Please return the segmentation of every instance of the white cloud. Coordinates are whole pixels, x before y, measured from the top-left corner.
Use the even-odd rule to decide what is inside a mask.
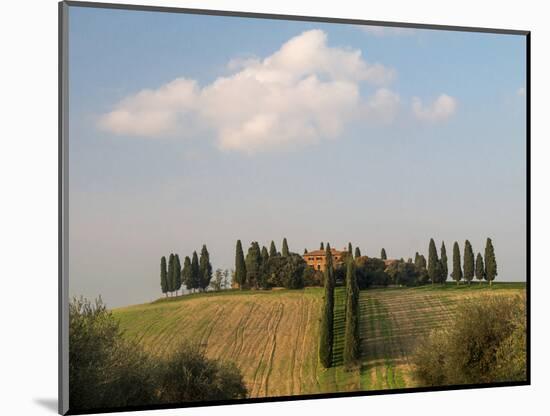
[[[400,98],[398,94],[386,88],[381,88],[376,91],[376,93],[368,99],[365,105],[365,116],[370,120],[376,120],[385,123],[391,122],[396,117],[400,104]]]
[[[456,112],[457,102],[455,98],[445,94],[442,94],[429,105],[424,105],[421,99],[417,97],[413,98],[412,105],[412,111],[416,118],[422,121],[431,122],[437,122],[446,120],[452,116]]]
[[[183,129],[188,128],[193,123],[189,116],[196,108],[199,95],[199,89],[196,81],[179,78],[166,84],[155,90],[145,89],[134,95],[124,99],[117,104],[114,110],[100,117],[100,127],[115,134],[122,134],[145,137],[163,135],[176,135],[181,133]]]
[[[402,36],[409,36],[414,35],[417,31],[417,29],[411,28],[395,27],[379,26],[361,25],[358,26],[360,30],[368,34],[373,35],[377,37]]]
[[[520,87],[517,91],[517,95],[523,97],[525,96],[525,89],[524,87]]]
[[[290,39],[278,51],[262,60],[255,58],[242,58],[230,61],[228,67],[234,74],[219,78],[201,89],[194,80],[179,78],[154,90],[144,90],[119,102],[112,111],[100,117],[100,127],[115,134],[151,137],[175,136],[186,137],[194,134],[198,128],[206,128],[215,132],[218,148],[253,153],[266,150],[314,143],[339,136],[347,122],[367,112],[369,119],[391,120],[399,103],[399,96],[384,87],[395,78],[395,71],[377,63],[367,63],[359,50],[327,46],[327,35],[321,30],[310,30]],[[359,91],[362,82],[379,87],[373,96],[363,101]]]

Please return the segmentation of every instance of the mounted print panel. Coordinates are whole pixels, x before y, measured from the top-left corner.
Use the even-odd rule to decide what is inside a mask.
[[[86,413],[304,399],[529,384],[529,32],[199,10],[61,2],[60,7],[60,413]]]

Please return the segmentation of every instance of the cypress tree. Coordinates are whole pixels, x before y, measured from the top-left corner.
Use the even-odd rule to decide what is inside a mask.
[[[166,260],[165,256],[161,257],[160,273],[160,277],[161,289],[162,293],[166,295],[167,297],[168,287],[168,280]]]
[[[456,282],[458,286],[460,284],[459,283],[462,278],[462,273],[460,257],[460,253],[459,246],[457,242],[455,242],[453,246],[453,270],[451,274],[451,276]]]
[[[248,250],[245,261],[246,267],[246,280],[249,287],[257,287],[259,282],[261,262],[261,252],[259,246],[257,242],[253,242]]]
[[[192,288],[193,290],[193,283],[192,274],[191,261],[189,257],[190,256],[186,256],[184,260],[184,264],[182,272],[182,280],[183,284],[185,284],[186,287],[190,292]]]
[[[326,256],[326,267],[324,273],[324,301],[320,327],[319,358],[320,362],[325,368],[329,368],[332,364],[333,348],[333,344],[334,298],[334,293],[335,281],[332,257],[330,248],[330,244],[327,243]]]
[[[380,258],[383,260],[387,260],[387,257],[386,252],[384,248],[383,249],[382,247],[381,252]]]
[[[357,258],[361,257],[361,252],[359,247],[356,247],[355,250],[355,258]]]
[[[440,271],[441,273],[440,278],[440,282],[444,284],[446,282],[448,275],[448,260],[446,252],[446,248],[444,242],[442,242],[442,244],[440,254]]]
[[[418,252],[415,253],[414,263],[417,267],[418,265],[418,264],[420,256]]]
[[[345,322],[345,334],[343,356],[344,366],[349,369],[351,367],[356,363],[359,357],[359,349],[360,345],[359,332],[359,290],[357,284],[354,261],[350,258],[347,265],[346,282],[346,299]]]
[[[198,256],[196,251],[194,251],[192,255],[191,268],[191,273],[192,289],[194,290],[199,289],[200,285],[200,269]]]
[[[308,251],[306,247],[304,250],[304,255],[308,253]]]
[[[489,281],[489,285],[492,286],[492,282],[498,274],[497,269],[496,256],[495,258],[494,248],[492,244],[492,240],[489,238],[487,238],[485,250],[485,278]]]
[[[464,254],[464,258],[463,275],[465,281],[470,285],[472,278],[473,280],[475,270],[474,269],[474,254],[470,243],[467,239],[465,242]]]
[[[427,282],[429,278],[427,270],[427,264],[425,256],[419,254],[417,263],[415,265],[416,270],[418,274],[418,279],[420,283],[425,283]]]
[[[242,290],[246,288],[246,268],[244,256],[241,241],[237,239],[236,247],[235,270],[235,280],[238,284],[240,289]],[[274,244],[272,241],[271,247],[274,251]]]
[[[285,239],[284,237],[282,245],[282,256],[285,257],[289,256],[289,250],[286,237]]]
[[[420,260],[419,260],[421,265],[426,269],[426,274],[428,271],[428,262],[426,261],[426,257],[424,257],[424,254],[421,254],[420,256]]]
[[[199,286],[201,291],[205,291],[208,287],[212,278],[212,266],[209,259],[209,253],[205,244],[202,247],[200,256],[199,267]]]
[[[177,296],[177,292],[181,289],[182,284],[181,273],[181,265],[178,254],[175,254],[174,259],[174,291],[176,292],[176,296]]]
[[[485,278],[485,269],[484,265],[483,258],[480,253],[478,253],[476,258],[475,265],[475,273],[477,280],[478,278],[480,285],[482,282]]]
[[[174,290],[175,285],[174,274],[174,256],[172,252],[169,257],[168,268],[168,274],[167,279],[168,285],[168,292],[172,293]]]
[[[324,244],[322,241],[320,244],[320,250],[324,250]]]
[[[261,252],[261,258],[259,274],[258,279],[258,285],[262,288],[266,289],[269,287],[268,282],[268,270],[269,254],[267,248],[263,245]]]
[[[274,241],[271,241],[269,252],[269,256],[272,257],[274,257],[278,255]]]
[[[262,260],[262,264],[266,264],[269,259],[269,254],[267,248],[264,246],[262,246],[261,255]]]
[[[428,275],[431,281],[432,285],[439,281],[440,273],[440,265],[438,257],[437,250],[433,238],[429,241],[428,264]]]
[[[419,262],[420,266],[426,269],[427,272],[427,263],[426,259],[424,255],[420,255],[419,258]]]
[[[352,245],[350,241],[348,244],[348,254],[351,255],[353,254]]]

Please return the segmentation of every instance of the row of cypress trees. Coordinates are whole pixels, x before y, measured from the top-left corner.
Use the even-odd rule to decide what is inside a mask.
[[[495,254],[491,239],[487,237],[485,251],[485,261],[479,252],[475,259],[471,243],[467,240],[465,240],[463,265],[461,265],[460,249],[457,241],[453,243],[453,268],[451,274],[452,279],[459,283],[463,278],[469,285],[475,276],[480,281],[485,280],[489,281],[490,286],[497,275],[497,266]],[[434,240],[430,239],[428,255],[428,276],[432,283],[443,283],[447,280],[448,272],[448,263],[445,245],[443,241],[441,248],[441,256],[439,259]]]
[[[181,267],[179,257],[177,254],[170,253],[169,257],[168,268],[165,255],[161,257],[161,272],[160,276],[161,282],[161,288],[162,292],[168,296],[168,293],[171,293],[179,291],[182,285]]]
[[[453,269],[451,276],[458,284],[462,279],[470,285],[474,277],[478,279],[480,283],[484,280],[488,281],[490,286],[498,274],[495,253],[491,238],[487,238],[484,257],[478,252],[474,260],[474,253],[471,244],[467,239],[465,242],[463,264],[463,268],[461,267],[460,250],[457,241],[453,246]]]
[[[319,359],[322,366],[328,368],[331,366],[333,357],[333,347],[334,331],[333,327],[334,319],[334,300],[335,278],[330,244],[327,243],[326,254],[326,265],[324,273],[324,300],[321,318],[320,331],[319,354]]]
[[[351,368],[356,364],[359,358],[360,350],[359,321],[359,288],[357,282],[357,277],[355,271],[355,262],[350,258],[347,264],[346,283],[345,327],[345,334],[343,356],[343,363],[346,368]]]
[[[205,291],[210,284],[212,277],[212,267],[207,246],[203,244],[200,255],[200,260],[196,251],[193,252],[192,257],[186,256],[184,260],[183,269],[181,266],[178,254],[171,253],[169,257],[168,266],[167,267],[166,257],[162,255],[160,266],[160,280],[162,293],[166,295],[173,294],[177,296],[177,292],[185,285],[186,289],[190,291]]]
[[[446,248],[444,242],[442,242],[441,251],[441,258],[438,257],[438,255],[434,240],[432,238],[429,243],[428,254],[428,260],[427,269],[429,280],[431,281],[432,285],[436,283],[443,283],[447,280],[448,272],[448,261],[446,252]]]
[[[359,321],[359,289],[355,269],[355,263],[352,257],[348,257],[346,275],[345,322],[344,338],[343,361],[346,368],[354,366],[359,358],[360,350]],[[329,242],[327,243],[325,268],[324,275],[324,298],[319,337],[319,360],[322,366],[326,368],[331,367],[333,359],[334,325],[334,292],[336,283],[335,281],[334,266]],[[348,251],[351,252],[351,244]]]

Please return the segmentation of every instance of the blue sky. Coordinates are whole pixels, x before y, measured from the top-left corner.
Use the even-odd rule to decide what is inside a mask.
[[[524,280],[526,232],[525,141],[525,38],[521,36],[426,30],[365,29],[359,26],[273,20],[108,10],[70,7],[69,75],[70,79],[70,294],[92,297],[101,294],[110,307],[152,300],[160,295],[158,273],[160,256],[175,251],[183,258],[207,243],[214,267],[232,268],[235,240],[265,244],[287,237],[291,250],[315,249],[324,240],[339,248],[351,241],[367,255],[377,256],[383,246],[391,257],[411,257],[417,251],[426,253],[430,236],[446,243],[449,252],[454,241],[470,240],[476,252],[483,252],[485,237],[492,236],[499,265],[499,280]]]

